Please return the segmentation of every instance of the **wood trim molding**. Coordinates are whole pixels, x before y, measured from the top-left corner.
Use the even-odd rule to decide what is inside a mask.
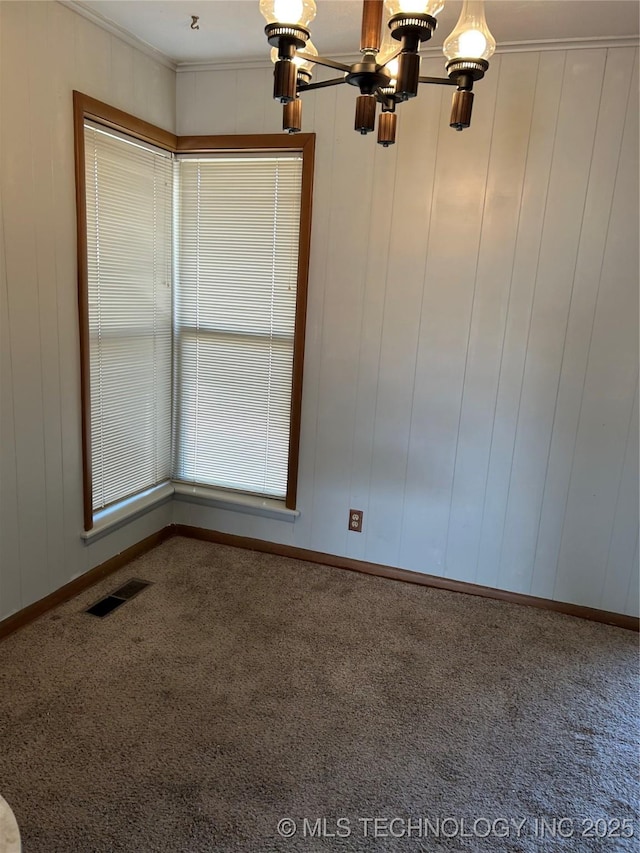
[[[83,518],[85,531],[90,531],[93,527],[92,477],[91,454],[90,338],[89,325],[86,196],[84,131],[84,119],[90,119],[124,132],[138,139],[170,151],[174,151],[178,140],[175,135],[102,102],[74,90],[73,97],[76,208],[78,300],[80,351],[81,409],[81,432],[83,467]]]
[[[141,140],[172,152],[176,150],[178,139],[176,135],[139,118],[77,91],[73,91],[74,113],[82,112],[82,119],[88,118],[116,129]]]
[[[43,614],[65,602],[145,553],[151,550],[164,541],[174,535],[172,527],[166,527],[149,536],[103,563],[81,575],[43,598],[24,608],[0,622],[0,640],[22,627],[32,622]]]
[[[93,528],[92,491],[91,433],[90,394],[90,342],[88,292],[88,267],[87,246],[84,123],[85,114],[84,109],[85,96],[78,92],[73,91],[76,212],[77,246],[78,307],[80,352],[81,410],[81,436],[83,467],[82,479],[83,485],[83,510],[84,528],[87,532]]]
[[[639,632],[640,620],[634,617],[570,603],[561,602],[421,573],[290,546],[191,526],[178,524],[172,526],[173,534],[196,539],[278,555],[376,576],[444,590],[463,593],[556,612]]]
[[[315,134],[304,134],[302,153],[303,157],[297,284],[292,375],[287,482],[285,505],[288,509],[296,509],[300,443],[303,376],[310,254],[315,146]]]
[[[289,509],[294,509],[296,504],[301,420],[302,390],[312,210],[315,143],[315,133],[303,133],[295,135],[277,134],[212,135],[180,137],[75,90],[73,96],[75,154],[78,291],[81,376],[81,423],[83,466],[83,506],[84,528],[88,533],[93,527],[91,451],[90,343],[89,322],[84,125],[85,119],[90,119],[173,153],[200,153],[220,151],[301,151],[303,160],[296,309],[294,335],[287,487],[285,505]]]
[[[294,333],[287,482],[285,506],[293,511],[296,507],[300,436],[304,355],[312,211],[315,146],[315,133],[301,133],[293,135],[273,134],[250,134],[178,137],[176,153],[180,154],[225,151],[300,151],[303,157],[296,302]]]
[[[0,622],[0,640],[33,621],[174,536],[179,536],[291,558],[418,585],[473,595],[549,610],[638,632],[640,628],[639,618],[582,606],[550,600],[386,566],[332,555],[324,553],[187,525],[169,525],[149,536],[46,596]]]
[[[306,145],[316,137],[314,133],[284,134],[275,133],[271,134],[206,135],[202,136],[183,136],[177,137],[176,153],[187,153],[210,152],[223,150],[250,151],[259,151],[267,149],[280,150],[300,150],[304,152]]]

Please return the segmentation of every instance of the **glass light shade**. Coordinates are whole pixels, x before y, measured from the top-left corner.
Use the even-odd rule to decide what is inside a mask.
[[[384,60],[384,57],[398,52],[400,46],[398,41],[392,38],[391,33],[388,27],[384,27],[383,35],[379,53],[377,57],[378,61]],[[399,57],[396,57],[387,63],[385,67],[392,77],[389,88],[395,88],[397,79],[399,64]]]
[[[385,0],[385,5],[390,16],[401,14],[426,14],[434,17],[443,9],[445,0]]]
[[[482,59],[487,60],[494,54],[496,43],[486,23],[483,0],[465,0],[461,14],[456,26],[444,42],[443,51],[448,60],[459,59]]]
[[[308,60],[306,60],[296,54],[293,58],[293,61],[297,68],[306,72],[311,75],[315,64]],[[309,53],[315,56],[318,56],[318,51],[310,40],[308,40],[304,48],[304,52]],[[278,61],[278,48],[273,47],[270,52],[271,61],[274,63]]]
[[[260,11],[266,20],[268,24],[276,23],[286,25],[300,26],[307,28],[316,15],[316,7],[315,0],[260,0]]]

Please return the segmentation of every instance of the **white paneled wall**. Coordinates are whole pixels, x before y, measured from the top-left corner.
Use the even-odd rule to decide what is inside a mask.
[[[77,89],[168,129],[186,133],[279,132],[281,112],[271,99],[269,70],[180,72],[176,92],[174,72],[55,2],[0,2],[2,232],[0,236],[1,453],[0,458],[0,620],[171,522],[185,523],[630,614],[638,613],[638,72],[636,48],[587,49],[497,55],[486,79],[478,84],[473,128],[458,135],[447,127],[450,91],[431,87],[399,111],[399,144],[387,150],[353,132],[354,89],[323,89],[304,98],[304,128],[318,133],[299,487],[300,517],[293,523],[173,501],[87,547],[81,542],[82,514],[74,180],[71,91]],[[347,532],[348,508],[364,509],[364,533]],[[430,59],[423,72],[441,74],[441,62]]]
[[[348,87],[320,90],[303,98],[303,129],[318,133],[299,486],[299,520],[287,523],[175,501],[174,521],[635,615],[638,611],[638,50],[624,47],[514,53],[494,57],[489,75],[477,86],[472,128],[458,135],[448,128],[450,91],[433,87],[399,110],[399,144],[386,150],[352,132],[355,91]],[[178,134],[278,132],[281,110],[271,99],[268,71],[180,71],[177,86]],[[364,533],[347,532],[348,508],[364,509]],[[423,73],[440,75],[443,63],[430,59]]]
[[[0,2],[0,87],[2,208],[0,254],[0,328],[2,397],[0,411],[0,619],[36,600],[170,522],[171,506],[164,506],[90,546],[81,544],[82,510],[74,168],[72,106],[73,88],[174,131],[175,127],[175,72],[112,36],[56,2]]]

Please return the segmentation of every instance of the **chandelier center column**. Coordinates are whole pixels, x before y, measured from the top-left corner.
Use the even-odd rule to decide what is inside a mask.
[[[378,53],[381,42],[381,31],[382,25],[384,0],[363,0],[362,25],[361,30],[360,49],[361,53]]]

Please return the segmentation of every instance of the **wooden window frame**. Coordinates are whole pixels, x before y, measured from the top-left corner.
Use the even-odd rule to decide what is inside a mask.
[[[293,511],[296,507],[300,441],[302,394],[312,211],[315,142],[315,133],[302,133],[294,135],[263,134],[187,136],[180,137],[75,90],[73,94],[77,231],[78,305],[79,314],[84,522],[85,531],[90,531],[93,527],[91,448],[90,343],[89,330],[87,236],[84,127],[85,120],[89,119],[175,154],[208,153],[223,151],[300,151],[303,157],[296,302],[294,333],[287,483],[285,507]]]

